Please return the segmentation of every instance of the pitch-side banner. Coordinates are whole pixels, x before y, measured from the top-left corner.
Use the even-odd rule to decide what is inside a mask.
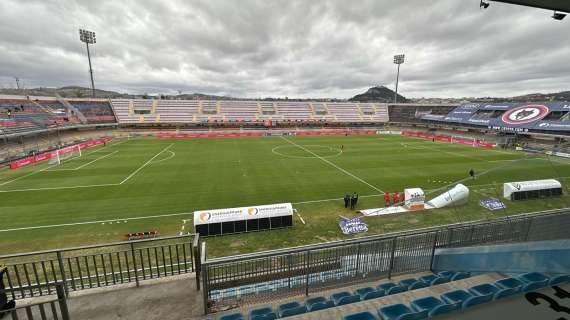
[[[52,158],[57,156],[57,151],[52,151],[33,156],[18,160],[10,163],[10,168],[15,169],[34,163]],[[111,141],[113,139],[110,137],[104,137],[76,145],[70,146],[59,150],[60,155],[72,152],[79,146],[80,149],[84,149],[88,148]]]
[[[482,104],[465,104],[458,107],[453,110],[446,116],[442,118],[427,115],[421,118],[428,120],[484,126],[490,129],[509,131],[526,131],[530,130],[557,131],[570,131],[570,124],[566,121],[550,120],[546,117],[553,112],[570,112],[570,103],[546,102],[548,103],[504,103]]]
[[[227,222],[266,218],[286,216],[292,216],[293,212],[292,203],[282,203],[280,204],[276,204],[257,206],[244,207],[197,211],[194,212],[194,226],[206,224]]]

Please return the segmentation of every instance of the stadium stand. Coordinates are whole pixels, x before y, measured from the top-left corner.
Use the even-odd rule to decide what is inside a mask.
[[[72,101],[74,100],[68,102],[79,110],[86,118],[89,121],[87,122],[93,124],[108,123],[115,123],[116,121],[114,114],[109,102],[103,101]]]
[[[40,131],[56,127],[61,128],[74,126],[81,123],[78,117],[73,110],[69,110],[63,104],[56,100],[20,99],[8,99],[0,98],[0,128],[5,135],[14,135]],[[79,110],[87,116],[88,124],[117,123],[109,102],[103,101],[69,101]]]
[[[112,100],[112,105],[119,123],[126,124],[157,123],[187,124],[206,123],[260,123],[266,120],[276,121],[280,123],[300,122],[304,123],[325,122],[352,123],[384,123],[389,121],[388,106],[384,104],[373,104],[306,102],[280,101],[276,102],[258,101],[236,101],[232,100],[224,101],[194,100]]]

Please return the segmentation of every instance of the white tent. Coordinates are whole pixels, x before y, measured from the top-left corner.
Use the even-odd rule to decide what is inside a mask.
[[[528,181],[518,182],[512,182],[504,183],[504,197],[513,201],[512,196],[514,193],[535,191],[557,189],[561,189],[562,187],[561,183],[554,179],[547,179],[543,180]]]
[[[457,184],[456,186],[428,202],[427,204],[436,208],[441,208],[453,205],[453,206],[462,205],[468,202],[469,194],[469,189],[462,184]]]

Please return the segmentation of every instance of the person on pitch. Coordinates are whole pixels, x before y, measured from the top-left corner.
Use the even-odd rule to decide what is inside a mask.
[[[350,200],[350,209],[354,210],[356,203],[356,196],[355,198],[356,192],[354,192],[351,197]]]
[[[357,205],[359,196],[358,195],[355,191],[354,193],[355,201],[355,206],[354,204],[355,208]]]
[[[469,174],[472,178],[473,179],[475,179],[475,173],[473,169],[470,169]]]
[[[390,205],[390,193],[384,193],[384,195],[385,205],[388,206]]]
[[[399,203],[400,197],[398,192],[395,192],[394,195],[394,204],[395,204]]]
[[[349,194],[345,194],[344,199],[344,207],[347,208],[349,207],[350,201],[351,199]]]

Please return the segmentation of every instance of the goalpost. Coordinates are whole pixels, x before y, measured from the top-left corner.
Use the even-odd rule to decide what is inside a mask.
[[[77,146],[72,146],[61,149],[56,150],[56,155],[53,157],[49,159],[48,163],[51,165],[59,165],[63,161],[81,157],[81,149],[79,145],[75,145]]]

